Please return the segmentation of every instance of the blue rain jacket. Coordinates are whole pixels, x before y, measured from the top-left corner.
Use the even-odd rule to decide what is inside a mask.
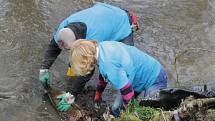
[[[59,26],[57,30],[54,34],[54,38],[57,44],[58,40],[58,36],[59,30],[60,30],[68,25],[73,22],[82,22],[86,24],[87,28],[86,38],[82,38],[84,39],[91,40],[95,40],[99,42],[112,40],[113,41],[119,41],[123,39],[128,36],[131,32],[131,27],[130,25],[128,16],[126,12],[118,7],[103,3],[98,3],[93,6],[93,7],[83,10],[71,15],[62,22]]]
[[[142,51],[141,51],[135,47],[126,45],[120,42],[110,41],[107,41],[99,43],[99,53],[98,62],[99,70],[102,75],[106,81],[110,82],[111,85],[117,90],[121,89],[122,88],[129,82],[130,82],[135,92],[140,92],[148,88],[154,83],[158,76],[161,68],[162,67],[160,63],[155,59]]]

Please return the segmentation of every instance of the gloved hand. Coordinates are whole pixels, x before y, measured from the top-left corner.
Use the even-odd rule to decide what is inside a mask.
[[[75,99],[74,95],[73,95],[68,92],[69,93],[60,94],[62,95],[57,96],[57,100],[58,99],[62,100],[57,104],[57,109],[63,112],[64,112],[68,111],[71,106],[72,102],[73,104]]]
[[[39,79],[43,86],[45,87],[49,85],[50,83],[50,79],[49,70],[47,69],[40,69],[39,75]]]
[[[101,110],[101,101],[97,101],[99,102],[94,102],[94,107],[97,112],[100,108]]]
[[[102,94],[99,92],[97,90],[94,98],[94,107],[97,111],[98,110],[101,108],[101,104],[100,103],[102,100]]]
[[[120,116],[120,108],[116,108],[118,109],[111,109],[110,114],[114,116],[116,118]]]
[[[95,102],[100,102],[98,101],[102,100],[102,93],[101,93],[97,91],[96,91],[94,99]]]

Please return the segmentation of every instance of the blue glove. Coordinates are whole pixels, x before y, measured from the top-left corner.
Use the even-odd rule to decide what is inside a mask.
[[[39,75],[39,79],[43,86],[45,87],[49,85],[50,85],[50,79],[49,70],[47,69],[40,69]]]
[[[71,106],[72,103],[74,103],[75,97],[71,94],[69,92],[67,93],[62,94],[58,96],[57,95],[57,99],[58,99],[62,100],[57,104],[57,109],[63,112],[64,112],[68,111]]]

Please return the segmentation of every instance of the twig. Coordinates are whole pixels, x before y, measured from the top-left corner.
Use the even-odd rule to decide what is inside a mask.
[[[84,119],[84,121],[87,121],[87,119],[85,114],[85,112],[82,112],[82,110],[79,105],[77,105],[76,103],[73,103],[72,105],[75,106],[80,112]],[[84,113],[84,114],[83,114]]]
[[[164,121],[168,121],[167,120],[165,117],[162,109],[158,108],[161,112],[162,116],[164,120]]]
[[[179,108],[178,110],[179,114],[180,112],[181,118],[187,118],[187,117],[192,115],[193,114],[198,112],[199,110],[196,109],[212,103],[215,103],[215,98],[205,98],[203,99],[195,99],[191,101],[186,103],[187,104],[181,105],[183,106]],[[184,114],[186,113],[189,115]]]

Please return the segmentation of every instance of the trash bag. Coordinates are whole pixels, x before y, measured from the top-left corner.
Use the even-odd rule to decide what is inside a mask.
[[[204,85],[196,85],[191,87],[191,91],[204,95],[208,97],[208,98],[213,97],[215,97],[215,85],[210,84],[206,84]]]
[[[203,98],[208,98],[215,97],[215,87],[210,87],[209,89],[207,85],[202,85],[204,86],[193,86],[193,88],[190,88],[190,90],[175,88],[169,88],[161,90],[160,90],[159,94],[159,98],[151,100],[147,99],[144,99],[140,101],[140,105],[144,106],[148,106],[156,108],[161,108],[165,110],[169,110],[177,108],[184,99],[190,96],[192,96],[196,99]],[[210,107],[213,108],[215,107],[215,106],[215,104]]]

